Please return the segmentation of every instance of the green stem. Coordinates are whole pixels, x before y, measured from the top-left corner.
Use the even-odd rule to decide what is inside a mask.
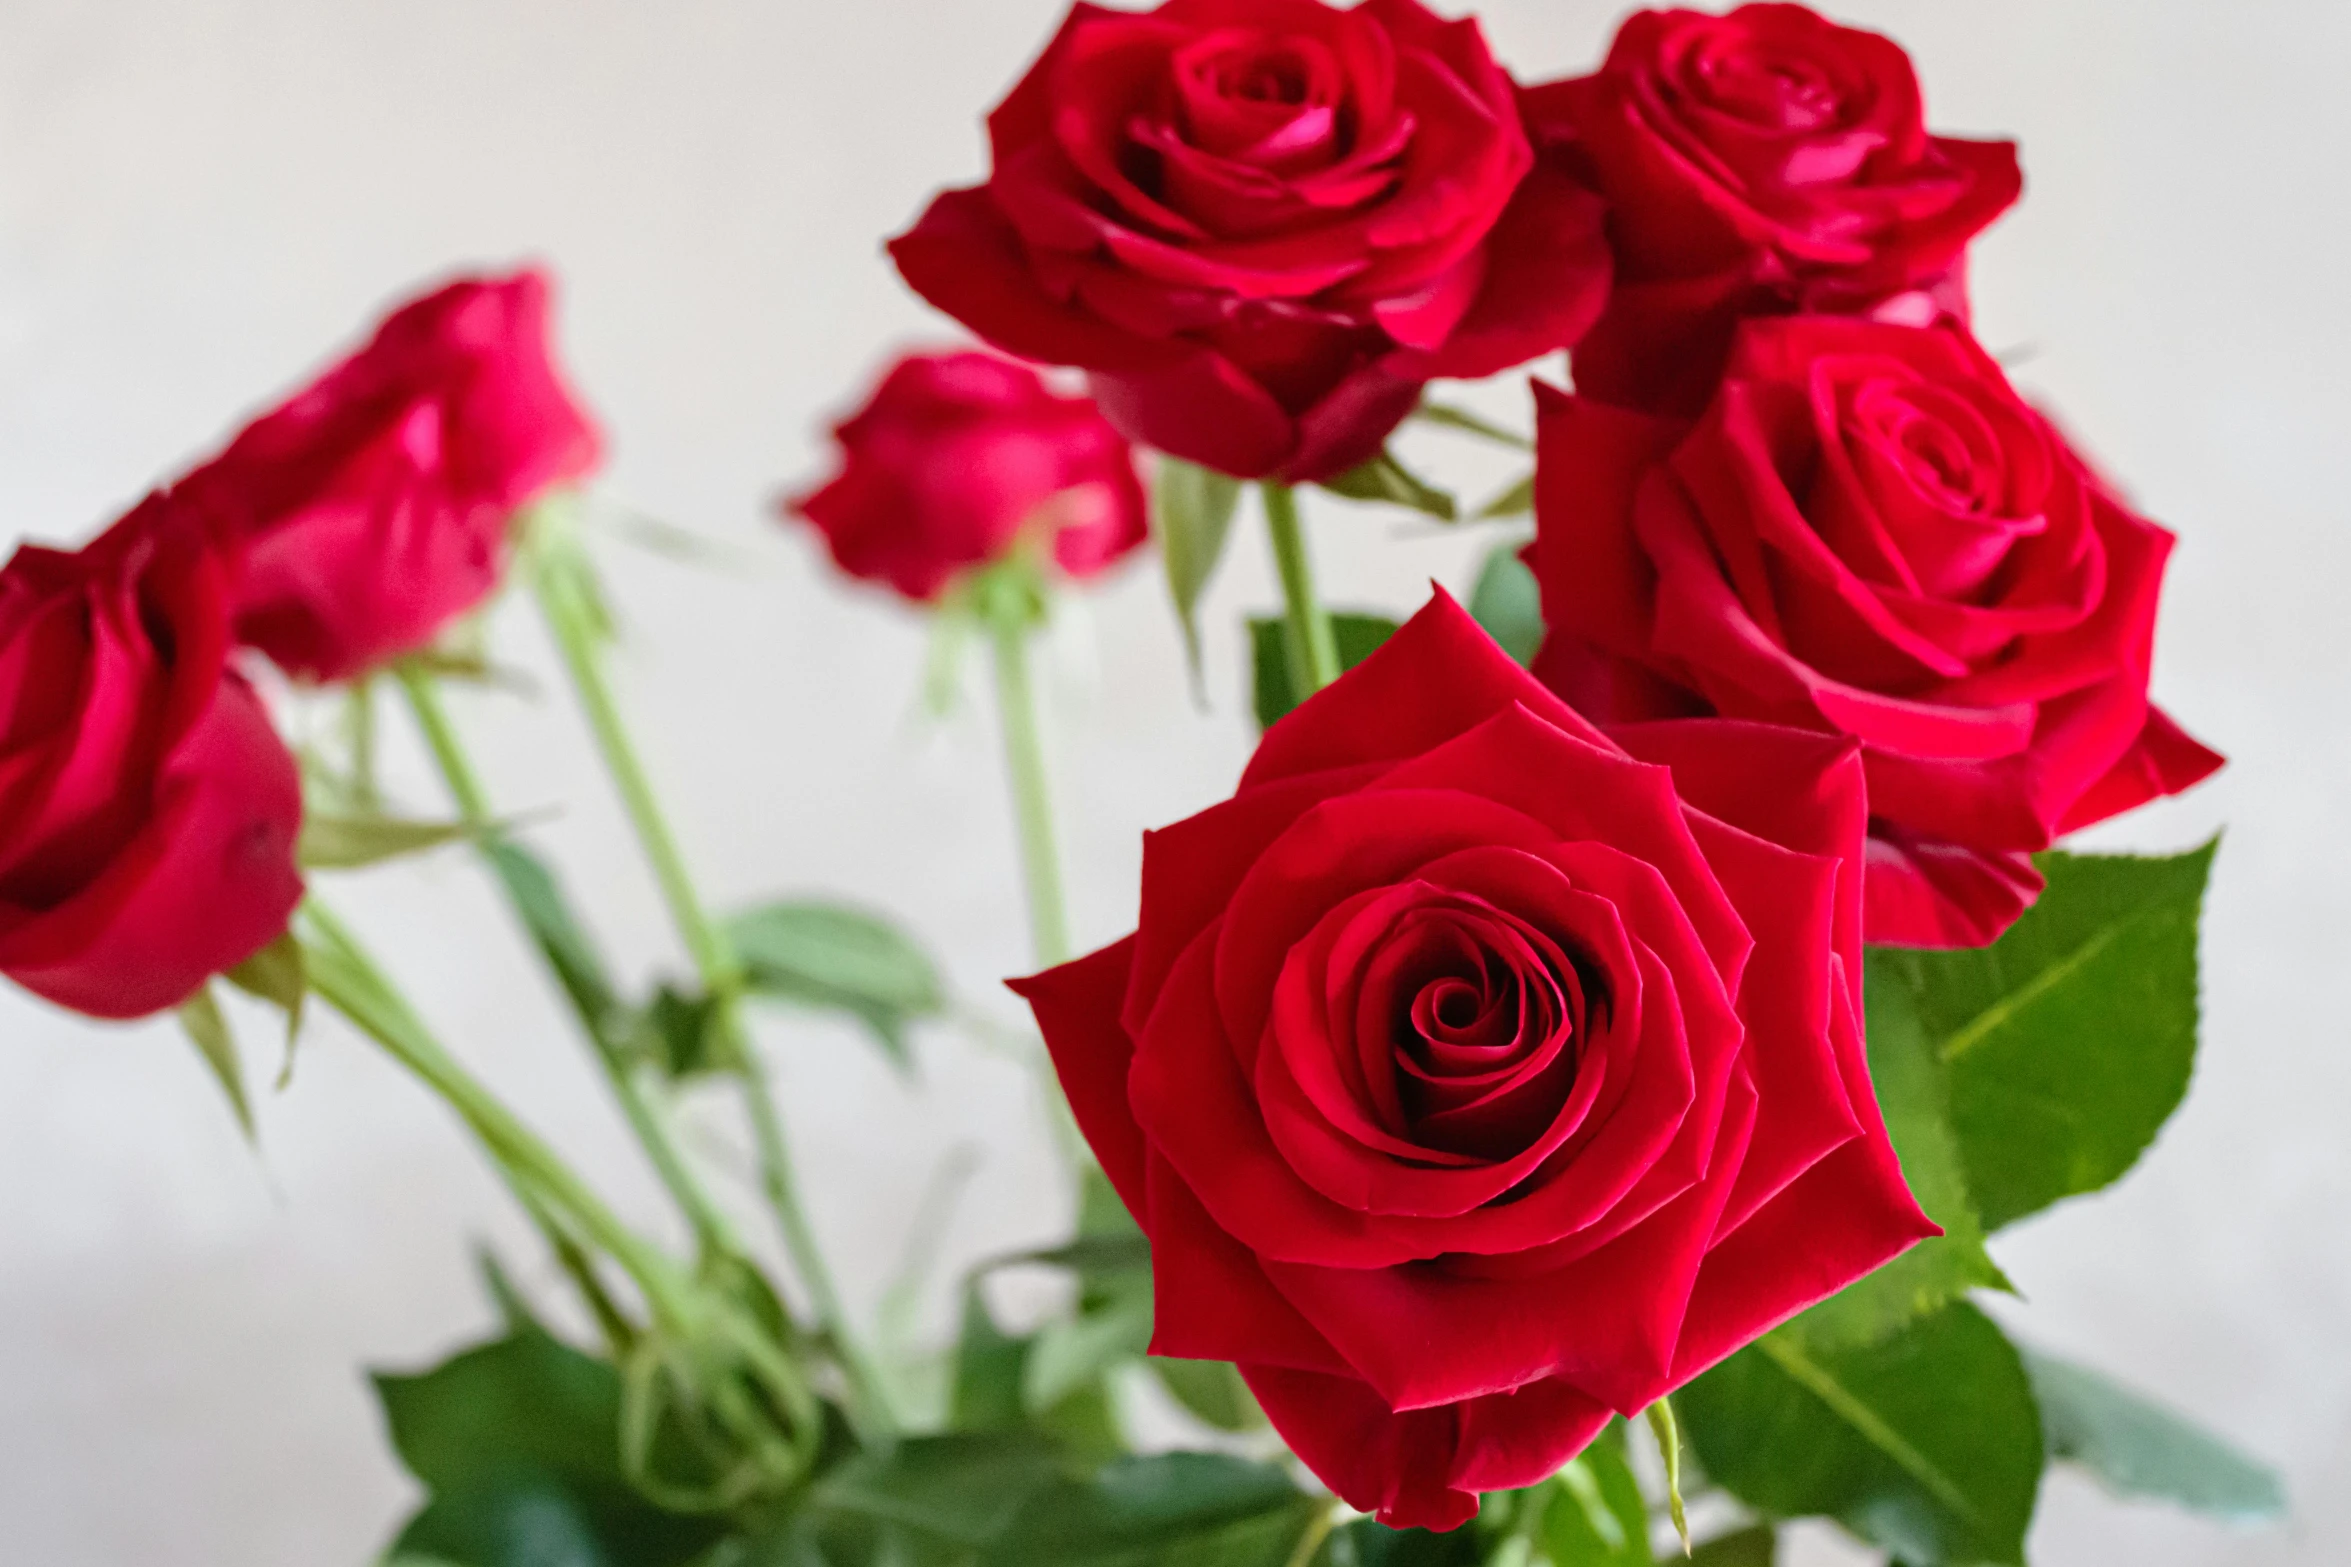
[[[698,1316],[689,1285],[668,1259],[628,1229],[560,1157],[452,1057],[409,1008],[346,928],[314,897],[305,901],[302,914],[319,939],[306,944],[307,976],[313,990],[418,1077],[465,1120],[507,1173],[530,1190],[526,1205],[542,1205],[570,1219],[592,1243],[619,1263],[639,1287],[655,1316],[674,1331],[691,1334]]]
[[[1326,687],[1339,677],[1340,665],[1330,617],[1318,598],[1294,492],[1286,484],[1269,480],[1261,486],[1269,532],[1284,594],[1286,615],[1284,639],[1294,691],[1302,698]]]
[[[1336,1496],[1328,1499],[1312,1517],[1288,1559],[1287,1567],[1309,1567],[1333,1532],[1339,1520],[1342,1504]]]
[[[1049,783],[1028,659],[1029,625],[1010,615],[990,619],[1000,718],[1011,785],[1036,961],[1042,968],[1060,965],[1072,955],[1051,811]]]
[[[724,930],[707,914],[605,677],[600,644],[602,625],[590,564],[574,542],[553,532],[565,519],[542,512],[532,533],[530,575],[535,594],[607,768],[668,905],[672,920],[713,1004],[713,1026],[737,1063],[759,1151],[761,1184],[785,1248],[848,1377],[853,1410],[862,1433],[885,1440],[895,1427],[882,1384],[856,1339],[802,1203],[764,1069],[740,1021],[743,973]]]
[[[700,1184],[625,1053],[624,1042],[614,1036],[614,1019],[584,1005],[543,943],[539,947],[564,992],[628,1122],[662,1182],[688,1220],[704,1254],[739,1254],[739,1247],[722,1212]],[[399,682],[463,822],[475,831],[477,844],[527,930],[533,925],[529,900],[513,879],[513,862],[491,851],[497,828],[489,798],[462,745],[431,673],[410,663],[398,667]]]

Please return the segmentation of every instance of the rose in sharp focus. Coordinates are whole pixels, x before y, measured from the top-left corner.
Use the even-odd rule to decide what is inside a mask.
[[[891,369],[866,405],[833,431],[841,453],[840,472],[819,489],[789,501],[787,510],[816,526],[843,572],[884,582],[918,602],[934,599],[958,574],[1002,557],[1026,534],[1036,534],[1061,572],[1080,579],[1103,571],[1147,540],[1146,502],[1129,445],[1087,398],[1056,395],[1032,369],[986,353],[906,356]]]
[[[105,1019],[142,1016],[179,1004],[214,974],[239,964],[282,934],[302,890],[292,853],[302,811],[296,767],[256,694],[230,666],[229,577],[192,517],[158,496],[79,553],[24,545],[0,571],[0,971],[52,1002]]]
[[[1658,418],[1539,388],[1536,568],[1549,632],[1537,672],[1586,714],[1605,723],[1707,711],[1849,735],[1863,743],[1873,816],[1867,894],[1870,939],[1914,946],[1982,945],[1997,937],[2040,890],[2029,856],[2064,834],[2200,780],[2222,762],[2148,702],[2152,640],[2170,533],[2129,511],[1963,333],[1835,318],[1788,317],[1743,326],[1717,398],[1697,421]]]
[[[1609,401],[1688,414],[1705,402],[1739,318],[1796,311],[1869,314],[1916,324],[1966,317],[1963,264],[1967,242],[2016,200],[2022,188],[2014,143],[1929,135],[1913,64],[1891,38],[1831,23],[1799,4],[1748,4],[1721,16],[1681,10],[1637,12],[1624,23],[1597,73],[1529,91],[1529,118],[1548,134],[1573,139],[1593,183],[1609,198],[1618,283],[1605,316],[1575,351],[1577,389]]]
[[[1143,14],[1079,4],[1031,72],[989,119],[994,168],[986,185],[943,193],[891,253],[917,292],[1008,353],[1087,369],[1105,413],[1134,440],[1240,477],[1324,478],[1373,456],[1431,377],[1487,375],[1572,343],[1600,310],[1609,267],[1597,197],[1534,156],[1513,87],[1471,21],[1445,22],[1410,0],[1371,0],[1345,11],[1311,0],[1171,0]]]
[[[182,497],[208,514],[224,545],[238,557],[235,634],[292,674],[317,681],[343,680],[428,645],[447,623],[482,602],[502,576],[513,514],[543,490],[586,474],[600,457],[597,432],[566,390],[549,354],[547,278],[535,270],[506,277],[458,280],[399,308],[382,323],[369,343],[282,405],[248,425],[222,454],[179,483]]]
[[[1477,1492],[1538,1483],[1619,1413],[1631,1414],[1778,1322],[1933,1232],[1909,1196],[1874,1101],[1858,1026],[1863,779],[1850,743],[1791,730],[1716,721],[1647,725],[1607,739],[1541,688],[1442,594],[1367,661],[1269,730],[1234,799],[1146,839],[1139,930],[1114,946],[1023,983],[1087,1139],[1153,1244],[1156,1353],[1236,1361],[1290,1447],[1345,1499],[1393,1524],[1452,1528],[1475,1511]]]

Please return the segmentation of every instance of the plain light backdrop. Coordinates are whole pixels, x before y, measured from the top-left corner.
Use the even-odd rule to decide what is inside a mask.
[[[609,496],[722,541],[726,559],[696,568],[613,543],[603,550],[629,630],[617,677],[714,902],[831,889],[900,913],[925,932],[976,1012],[1018,1020],[995,980],[1026,965],[1006,802],[983,685],[943,723],[918,711],[926,632],[913,614],[842,583],[771,515],[772,495],[817,471],[816,431],[897,343],[955,338],[898,284],[878,250],[936,188],[981,171],[980,119],[1051,30],[1060,0],[109,0],[0,0],[0,532],[75,543],[352,340],[385,301],[451,267],[542,257],[559,272],[565,353],[612,436]],[[2351,149],[2351,7],[2319,0],[1846,0],[1914,51],[1937,128],[2022,137],[2029,195],[1977,252],[1982,335],[2182,540],[2171,571],[2156,688],[2184,723],[2234,758],[2218,782],[2097,833],[2099,844],[2177,848],[2227,824],[2209,908],[2204,1058],[2190,1103],[2131,1177],[2006,1235],[1993,1248],[2030,1299],[2006,1315],[2044,1342],[2142,1382],[2287,1468],[2300,1511],[2287,1532],[2243,1536],[2062,1480],[2046,1489],[2033,1549],[2043,1564],[2337,1563],[2351,1558],[2351,1039],[2347,565],[2351,411],[2343,158]],[[87,1026],[8,991],[0,1015],[0,1556],[80,1567],[332,1567],[369,1561],[412,1498],[378,1431],[361,1368],[422,1365],[490,1324],[468,1255],[480,1237],[530,1257],[498,1189],[441,1109],[341,1028],[314,1026],[287,1093],[267,1095],[257,1159],[170,1028]],[[949,1262],[1052,1234],[1065,1208],[1022,1069],[951,1029],[927,1033],[910,1087],[849,1030],[782,1017],[762,1025],[824,1233],[857,1303],[875,1302],[936,1168],[974,1149]],[[1237,619],[1275,601],[1260,534],[1244,527],[1208,607],[1208,713],[1193,708],[1153,561],[1063,614],[1047,680],[1079,937],[1106,941],[1132,917],[1139,832],[1220,798],[1247,754]],[[649,1224],[660,1210],[547,988],[464,854],[329,884],[460,1051]],[[457,711],[505,808],[561,808],[540,830],[632,974],[682,963],[559,683],[535,700],[463,694]],[[1338,603],[1409,609],[1433,576],[1463,590],[1480,540],[1324,502],[1309,511],[1327,588]],[[1483,9],[1498,53],[1527,80],[1579,70],[1598,56],[1617,7],[1585,0],[1495,0]],[[510,602],[494,622],[498,654],[527,670],[552,669],[529,607]],[[1432,436],[1416,452],[1472,489],[1512,476],[1484,453]],[[419,812],[440,801],[397,723],[393,783]],[[697,1133],[723,1165],[743,1140],[723,1104],[698,1107]],[[1506,380],[1478,393],[1497,417],[1526,420],[1524,387]],[[268,1020],[237,1014],[258,1056]]]

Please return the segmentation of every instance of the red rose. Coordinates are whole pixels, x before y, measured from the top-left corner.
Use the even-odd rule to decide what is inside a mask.
[[[840,473],[818,490],[787,502],[787,509],[820,529],[838,566],[853,576],[886,582],[911,599],[933,600],[956,574],[1005,555],[1025,530],[1041,533],[1061,571],[1078,578],[1101,572],[1144,542],[1148,535],[1146,504],[1130,447],[1087,398],[1056,395],[1033,370],[986,353],[967,352],[905,357],[892,368],[864,408],[834,428],[842,457]]]
[[[236,635],[291,673],[321,682],[346,678],[428,645],[446,624],[486,598],[504,570],[509,519],[541,490],[586,474],[600,456],[598,434],[567,393],[548,355],[546,276],[529,270],[504,279],[462,279],[404,306],[385,320],[369,343],[282,406],[248,425],[223,454],[181,482],[181,492],[211,515],[225,542],[241,556],[235,613]]]
[[[1717,398],[1697,422],[1652,417],[1538,387],[1537,540],[1532,552],[1550,633],[1536,669],[1584,713],[1604,723],[1704,711],[1848,735],[1863,743],[1873,823],[1867,896],[1870,940],[1931,947],[1991,942],[2040,890],[2028,856],[2063,834],[2204,778],[2222,762],[2149,705],[2147,691],[2159,586],[2173,536],[2124,507],[1963,333],[1800,316],[1749,323],[1741,330]]]
[[[1962,261],[1967,242],[2017,199],[2022,185],[2014,145],[1928,135],[1919,88],[1909,57],[1888,37],[1832,24],[1798,4],[1749,4],[1721,17],[1683,10],[1641,12],[1626,20],[1598,73],[1530,91],[1529,119],[1578,143],[1595,184],[1609,198],[1619,286],[1602,321],[1575,351],[1577,389],[1609,401],[1688,413],[1705,403],[1739,317],[1797,311],[1873,314],[1918,325],[1966,314]]]
[[[1476,1492],[1536,1484],[1581,1448],[1614,1412],[1633,1413],[1789,1315],[1934,1232],[1908,1195],[1869,1083],[1858,1019],[1863,781],[1849,742],[1722,721],[1639,726],[1610,741],[1543,690],[1442,594],[1375,655],[1269,730],[1234,799],[1146,839],[1139,930],[1113,947],[1023,982],[1085,1135],[1153,1244],[1158,1354],[1235,1360],[1293,1450],[1349,1502],[1393,1524],[1452,1528],[1474,1512]]]
[[[1488,375],[1572,343],[1601,308],[1608,268],[1598,200],[1558,170],[1536,165],[1510,78],[1495,64],[1474,22],[1444,22],[1410,0],[1371,0],[1344,12],[1312,0],[1171,0],[1147,14],[1078,4],[1043,57],[990,119],[994,169],[986,186],[945,192],[891,252],[915,291],[999,347],[1026,358],[1086,368],[1105,413],[1134,440],[1240,477],[1324,478],[1373,456],[1431,377]]]
[[[133,1018],[177,1005],[214,974],[242,962],[282,933],[303,889],[291,857],[302,810],[296,766],[255,693],[229,665],[229,580],[194,520],[157,496],[78,554],[24,545],[0,571],[0,971],[52,1002],[101,1018]]]

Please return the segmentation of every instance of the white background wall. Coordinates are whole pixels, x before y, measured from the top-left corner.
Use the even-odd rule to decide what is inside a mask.
[[[1003,792],[983,703],[941,727],[915,715],[924,631],[908,613],[832,581],[814,551],[771,524],[766,499],[817,461],[811,433],[894,341],[947,334],[896,282],[877,249],[935,187],[979,171],[978,118],[1047,35],[1059,0],[400,0],[0,0],[0,532],[77,541],[348,339],[387,297],[452,264],[540,255],[561,269],[569,357],[614,434],[613,494],[739,547],[751,564],[714,573],[614,552],[631,639],[620,677],[714,898],[839,888],[916,918],[978,1007],[1012,1018],[992,980],[1025,964]],[[2100,843],[2174,847],[2229,824],[2211,898],[2205,1057],[2192,1099],[2139,1172],[2000,1241],[2033,1333],[2154,1387],[2291,1472],[2300,1518],[2286,1535],[2237,1536],[2061,1480],[2047,1490],[2033,1545],[2043,1564],[2331,1563],[2351,1559],[2351,1137],[2347,645],[2345,153],[2351,150],[2351,7],[2314,0],[1846,0],[1913,48],[1941,128],[2022,136],[2031,192],[1979,252],[1983,335],[2034,355],[2021,372],[2179,534],[2157,688],[2187,724],[2235,758],[2218,783],[2098,834]],[[381,1442],[359,1368],[422,1364],[487,1324],[466,1257],[470,1238],[516,1236],[498,1192],[438,1109],[344,1032],[318,1027],[254,1157],[168,1027],[88,1028],[8,992],[0,1016],[0,1558],[119,1567],[326,1567],[369,1559],[411,1497]],[[1052,682],[1080,936],[1107,940],[1131,917],[1138,833],[1220,797],[1246,754],[1234,620],[1273,596],[1255,535],[1238,546],[1210,612],[1211,715],[1192,710],[1155,575],[1143,565],[1064,623]],[[1050,1232],[1061,1205],[1019,1071],[947,1032],[926,1039],[922,1086],[902,1088],[847,1031],[783,1022],[766,1030],[826,1233],[856,1299],[873,1300],[932,1168],[959,1142],[984,1152],[956,1237],[968,1255]],[[332,888],[473,1062],[648,1220],[658,1209],[534,969],[472,866],[455,855]],[[461,698],[460,714],[504,803],[563,807],[544,834],[632,967],[679,960],[563,699]],[[1331,507],[1314,520],[1334,598],[1405,608],[1432,573],[1462,587],[1473,544]],[[1529,79],[1583,67],[1615,11],[1597,0],[1496,0],[1484,8],[1498,50]],[[545,670],[537,625],[515,604],[497,622],[504,656]],[[1487,480],[1496,467],[1439,441],[1429,462]],[[419,809],[438,799],[407,752],[395,776]],[[702,1120],[722,1157],[740,1141],[717,1106]]]

